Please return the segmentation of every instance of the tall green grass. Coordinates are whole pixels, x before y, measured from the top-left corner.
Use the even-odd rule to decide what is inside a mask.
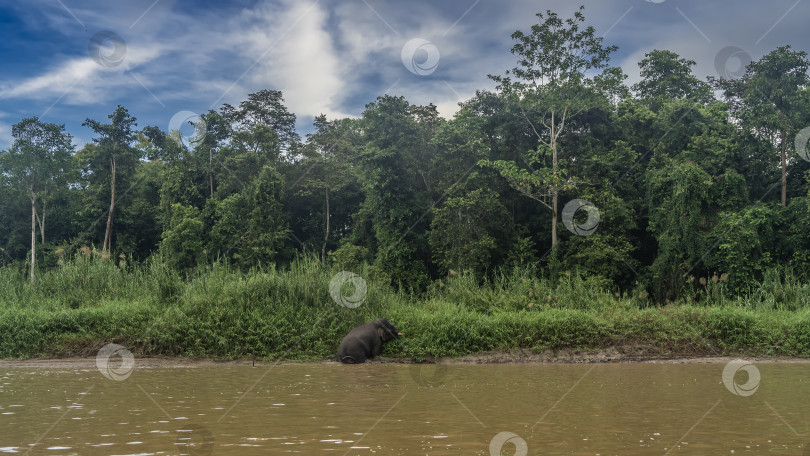
[[[521,269],[482,280],[469,274],[453,275],[433,283],[425,293],[416,296],[392,289],[373,267],[363,266],[353,270],[367,281],[367,294],[362,305],[354,309],[340,306],[330,297],[328,284],[337,271],[305,256],[298,259],[287,269],[257,268],[244,273],[220,263],[182,277],[156,257],[144,263],[122,266],[89,257],[78,257],[57,268],[41,273],[33,284],[19,271],[0,267],[0,358],[91,355],[108,342],[120,343],[137,355],[314,360],[331,358],[344,334],[355,326],[381,316],[390,319],[406,336],[385,346],[386,355],[422,359],[439,356],[458,356],[492,350],[518,349],[603,348],[617,345],[642,344],[665,353],[740,353],[770,355],[810,356],[810,289],[792,278],[790,271],[768,273],[756,292],[748,296],[728,298],[721,282],[709,281],[683,302],[657,308],[640,291],[618,296],[601,288],[597,281],[571,273],[554,282]]]

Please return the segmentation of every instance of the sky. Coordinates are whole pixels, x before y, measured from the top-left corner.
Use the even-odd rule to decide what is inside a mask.
[[[325,114],[328,118],[361,116],[364,106],[384,94],[402,96],[414,104],[436,104],[442,117],[452,118],[460,102],[472,98],[477,90],[495,88],[488,74],[501,74],[515,66],[511,34],[539,22],[535,14],[549,9],[567,18],[583,3],[587,25],[593,25],[606,44],[619,46],[610,63],[625,70],[628,85],[638,81],[638,62],[652,49],[668,49],[696,62],[696,76],[738,75],[742,63],[758,59],[779,46],[790,44],[795,50],[810,51],[806,20],[810,15],[810,0],[740,0],[736,1],[688,0],[501,1],[497,0],[344,0],[202,1],[170,0],[87,1],[81,0],[0,0],[0,150],[11,145],[11,125],[29,116],[64,125],[78,147],[92,140],[92,131],[80,124],[87,118],[103,121],[120,104],[138,119],[138,128],[153,124],[166,131],[188,116],[228,104],[237,105],[250,93],[269,88],[282,91],[288,109],[296,115],[299,133],[311,132],[314,115]]]

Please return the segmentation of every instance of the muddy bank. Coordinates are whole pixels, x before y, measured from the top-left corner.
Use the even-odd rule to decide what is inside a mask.
[[[714,353],[697,353],[693,351],[664,353],[658,348],[638,345],[613,347],[607,349],[591,350],[564,349],[558,350],[547,350],[540,352],[534,352],[526,350],[515,350],[495,351],[468,355],[457,359],[443,358],[432,361],[440,363],[487,364],[553,363],[724,363],[734,359],[741,358],[758,362],[777,362],[810,363],[810,359],[791,357],[771,357],[747,356],[743,353],[727,355],[721,355]]]
[[[732,355],[719,355],[712,353],[663,353],[657,348],[638,345],[595,350],[577,350],[573,349],[547,350],[540,352],[525,350],[502,350],[468,355],[458,358],[445,357],[425,360],[420,363],[434,364],[532,364],[557,363],[724,363],[737,358],[742,358],[759,363],[810,363],[810,359],[790,357],[769,357],[747,356],[743,353]],[[140,368],[186,368],[220,366],[267,366],[275,364],[338,364],[330,359],[319,361],[261,360],[246,359],[226,360],[191,358],[135,357],[136,366]],[[96,357],[70,357],[68,358],[44,358],[13,360],[0,360],[0,368],[51,368],[80,369],[96,368]],[[385,363],[414,364],[419,363],[412,358],[384,356],[370,361],[370,363]]]

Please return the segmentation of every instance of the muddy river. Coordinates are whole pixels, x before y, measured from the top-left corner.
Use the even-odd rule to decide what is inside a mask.
[[[263,365],[206,364],[178,367],[119,363],[100,366],[0,366],[0,453],[59,455],[231,455],[303,454],[310,455],[649,455],[810,454],[810,364],[753,362],[598,364],[415,365],[394,364],[340,365],[335,363]]]

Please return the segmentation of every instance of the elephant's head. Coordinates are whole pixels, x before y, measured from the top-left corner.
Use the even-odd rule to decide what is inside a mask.
[[[381,318],[377,318],[374,323],[377,327],[377,332],[382,341],[385,342],[392,340],[398,339],[404,333],[400,333],[387,319]]]

